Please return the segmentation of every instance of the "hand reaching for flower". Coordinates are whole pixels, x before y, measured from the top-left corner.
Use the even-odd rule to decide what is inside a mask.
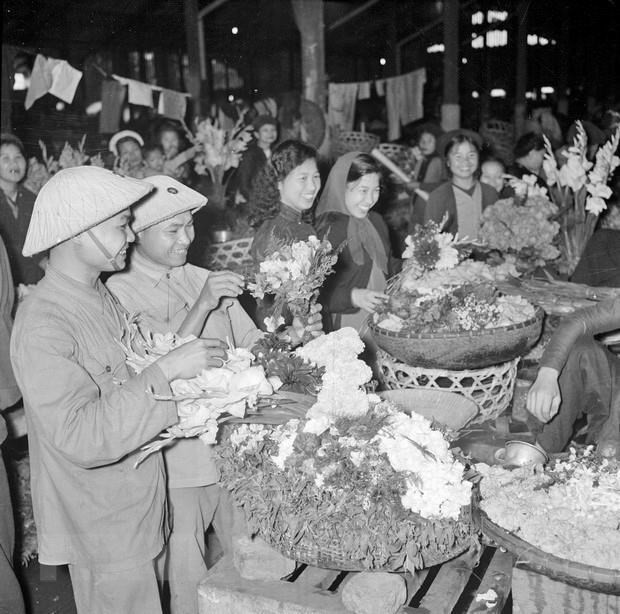
[[[287,327],[284,332],[284,336],[293,348],[302,343],[303,339],[308,337],[315,338],[323,334],[321,309],[322,311],[322,305],[315,303],[310,306],[310,313],[304,322],[299,316],[295,316],[291,326]]]
[[[535,382],[530,389],[527,396],[527,410],[537,418],[544,423],[548,422],[557,414],[561,401],[561,397],[558,382],[558,371],[549,367],[541,367]]]
[[[354,307],[373,313],[389,298],[387,294],[381,292],[360,288],[354,288],[351,292],[351,301]]]
[[[238,296],[243,292],[244,280],[242,276],[231,271],[214,271],[209,273],[207,280],[201,292],[198,300],[202,306],[210,310],[215,309],[218,305],[221,298],[226,297],[233,298]]]

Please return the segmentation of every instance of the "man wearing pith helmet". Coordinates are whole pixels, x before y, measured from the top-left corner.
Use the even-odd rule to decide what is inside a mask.
[[[135,376],[128,371],[119,341],[123,335],[125,311],[99,280],[100,273],[123,269],[129,244],[135,239],[130,226],[130,207],[153,190],[150,184],[95,167],[77,167],[60,171],[45,184],[36,200],[23,251],[26,257],[50,249],[49,264],[44,278],[25,299],[17,314],[11,341],[11,357],[16,377],[23,396],[29,435],[33,504],[39,539],[39,561],[50,566],[68,563],[78,614],[149,614],[162,612],[153,561],[162,549],[165,535],[165,472],[161,454],[154,454],[134,469],[137,449],[177,420],[175,403],[155,400],[152,393],[170,395],[170,380],[193,377],[205,367],[219,366],[226,355],[220,342],[199,339],[174,350]]]

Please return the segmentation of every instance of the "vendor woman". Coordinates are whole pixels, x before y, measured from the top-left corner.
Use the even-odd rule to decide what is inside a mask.
[[[317,166],[316,151],[310,146],[296,140],[287,140],[276,147],[269,162],[264,165],[257,176],[251,198],[251,222],[257,229],[252,245],[251,252],[257,266],[269,253],[277,250],[280,243],[290,243],[296,241],[304,241],[316,233],[312,225],[305,221],[305,216],[310,212],[321,185],[320,175]]]
[[[321,291],[321,300],[330,325],[333,330],[348,326],[354,327],[365,342],[367,353],[364,357],[372,366],[375,359],[376,348],[366,324],[369,315],[376,311],[387,299],[385,292],[386,279],[390,272],[390,245],[387,227],[381,215],[371,210],[377,202],[380,194],[380,170],[376,161],[370,155],[359,152],[350,152],[338,158],[329,175],[318,205],[316,225],[320,236],[328,239],[334,247],[345,245],[339,255],[334,274],[328,277]]]
[[[129,372],[120,342],[124,338],[127,314],[100,281],[99,274],[123,269],[128,247],[135,237],[129,226],[131,205],[151,192],[152,185],[88,165],[62,170],[45,184],[37,198],[24,247],[26,257],[51,249],[45,276],[18,309],[11,341],[11,356],[16,378],[23,395],[28,428],[34,514],[38,534],[40,563],[51,565],[68,564],[78,614],[156,614],[162,612],[153,560],[163,549],[165,531],[165,472],[161,453],[153,454],[135,468],[138,448],[178,421],[175,403],[155,400],[154,394],[171,395],[170,380],[193,377],[204,368],[221,366],[225,353],[222,342],[197,339],[171,352],[135,376]]]
[[[489,185],[481,183],[477,178],[479,166],[481,139],[477,133],[465,130],[458,130],[443,135],[440,140],[450,180],[442,184],[430,193],[426,208],[425,221],[431,220],[440,223],[447,213],[448,217],[443,231],[458,235],[463,238],[476,239],[479,231],[481,214],[486,207],[496,202],[499,197],[497,191]]]
[[[594,335],[617,330],[620,326],[620,300],[614,299],[577,312],[563,319],[544,352],[537,377],[527,396],[527,408],[543,425],[538,435],[537,442],[546,452],[553,453],[562,451],[571,439],[576,420],[585,413],[588,422],[587,442],[595,445],[604,456],[620,456],[620,359],[594,339]]]

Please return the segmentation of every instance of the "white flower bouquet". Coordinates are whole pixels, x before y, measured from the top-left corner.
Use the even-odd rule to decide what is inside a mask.
[[[253,366],[254,356],[248,349],[232,348],[228,352],[228,359],[222,367],[205,369],[194,378],[173,380],[170,385],[172,396],[153,395],[156,400],[176,401],[179,422],[170,427],[155,440],[142,448],[142,453],[136,461],[136,466],[151,454],[169,445],[179,438],[198,437],[206,444],[215,444],[219,423],[230,417],[244,418],[247,408],[257,407],[258,397],[271,395],[282,385],[277,377],[268,378],[262,366]],[[125,337],[121,343],[127,357],[126,361],[135,373],[139,373],[163,355],[196,338],[192,336],[181,338],[172,333],[156,334],[143,333],[134,322],[129,321]]]
[[[272,295],[274,299],[272,314],[264,319],[268,331],[273,332],[286,323],[282,314],[285,306],[294,317],[298,317],[303,323],[311,313],[312,306],[317,302],[319,290],[327,276],[332,273],[338,257],[338,250],[333,250],[330,242],[326,239],[320,240],[315,236],[311,236],[305,241],[299,241],[288,244],[281,244],[278,249],[261,262],[253,280],[248,285],[249,292],[256,298],[262,299],[267,295]]]
[[[546,154],[543,164],[549,188],[549,197],[558,206],[561,229],[560,236],[566,271],[570,275],[574,270],[588,241],[593,233],[600,213],[606,209],[605,199],[611,197],[611,190],[607,184],[611,176],[620,163],[620,158],[614,155],[620,142],[620,128],[617,128],[611,138],[597,150],[595,164],[587,160],[587,137],[581,122],[577,122],[577,134],[572,145],[561,154],[567,159],[565,163],[559,168],[549,141],[545,139]]]

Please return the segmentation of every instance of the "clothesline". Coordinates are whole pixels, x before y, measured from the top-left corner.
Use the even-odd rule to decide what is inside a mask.
[[[368,81],[345,83],[329,83],[328,121],[330,126],[339,128],[345,131],[352,130],[354,121],[356,101],[370,98],[372,86],[374,86],[378,95],[386,97],[388,121],[388,136],[390,140],[399,139],[401,132],[401,126],[423,117],[423,93],[426,80],[426,72],[425,67],[402,75]]]

